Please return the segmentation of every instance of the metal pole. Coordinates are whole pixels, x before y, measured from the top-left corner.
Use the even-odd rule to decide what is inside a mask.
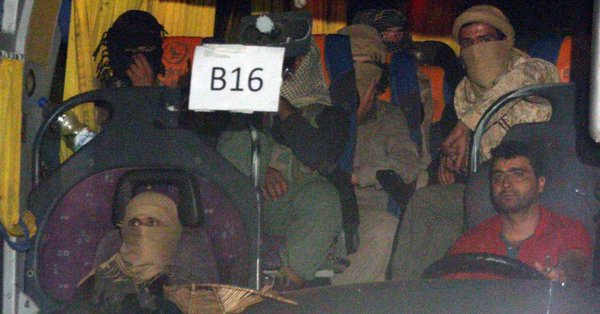
[[[6,241],[3,241],[3,280],[2,278],[3,285],[2,308],[2,313],[17,313],[17,304],[19,291],[17,285],[17,264],[18,260],[17,251],[11,248]],[[16,241],[16,239],[11,237],[10,241]]]
[[[261,231],[262,209],[262,199],[259,186],[260,152],[260,142],[257,129],[249,122],[252,140],[252,172],[254,183],[254,187],[256,198],[257,216],[256,252],[256,263],[255,267],[256,275],[256,282],[255,284],[256,290],[260,290],[261,266],[261,237],[262,229]]]
[[[596,142],[600,143],[600,76],[599,72],[600,62],[600,51],[599,46],[600,36],[599,23],[600,5],[598,0],[594,1],[593,19],[592,38],[591,72],[591,87],[590,104],[589,127],[589,131],[591,136]]]

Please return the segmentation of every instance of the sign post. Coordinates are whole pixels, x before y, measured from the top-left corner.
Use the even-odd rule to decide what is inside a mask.
[[[206,45],[196,47],[192,69],[189,103],[189,109],[196,111],[209,111],[220,110],[245,113],[262,112],[278,112],[280,87],[282,82],[282,74],[283,60],[285,49],[280,47],[251,46],[235,45]],[[255,279],[255,289],[260,291],[261,265],[261,238],[262,228],[261,223],[262,205],[259,183],[260,144],[257,129],[250,124],[252,139],[252,171],[257,207],[257,220]]]

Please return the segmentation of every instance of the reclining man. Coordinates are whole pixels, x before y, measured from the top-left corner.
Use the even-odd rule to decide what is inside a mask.
[[[394,233],[399,219],[386,210],[389,197],[377,181],[376,174],[377,170],[394,170],[404,182],[414,183],[420,166],[418,148],[411,140],[405,117],[401,108],[377,99],[386,86],[382,77],[386,51],[383,42],[375,29],[366,25],[351,25],[338,31],[338,34],[348,35],[351,43],[357,89],[360,99],[357,115],[358,124],[356,150],[354,158],[353,178],[359,209],[361,223],[359,229],[361,239],[366,245],[361,246],[356,254],[350,256],[351,266],[340,275],[335,277],[334,284],[381,281],[385,280],[385,271],[390,256]],[[369,243],[379,243],[376,245],[369,245]]]
[[[266,130],[261,133],[260,177],[265,204],[263,212],[263,225],[266,238],[283,237],[285,242],[279,252],[281,267],[276,283],[284,283],[278,289],[290,289],[303,287],[311,281],[319,267],[327,261],[327,256],[334,239],[341,232],[341,212],[340,197],[337,190],[324,176],[329,174],[336,160],[342,155],[348,136],[348,118],[343,108],[332,106],[322,71],[318,49],[312,41],[310,16],[302,12],[287,12],[260,17],[274,19],[275,31],[260,31],[256,26],[257,17],[243,19],[240,37],[243,43],[247,44],[276,46],[280,43],[294,43],[285,45],[284,79],[280,92],[279,110],[270,126],[264,127],[265,118],[260,122]],[[219,140],[218,149],[221,154],[246,175],[251,175],[251,135],[246,125],[239,130],[224,131]],[[295,34],[306,38],[296,41],[292,37]],[[281,39],[276,36],[289,37]]]
[[[458,85],[455,93],[454,104],[459,120],[442,145],[442,158],[438,175],[441,185],[434,185],[417,191],[410,200],[402,223],[397,231],[395,251],[391,259],[390,270],[392,278],[406,280],[420,278],[422,271],[430,264],[441,257],[450,246],[461,234],[463,225],[463,204],[464,184],[459,184],[457,178],[465,171],[469,141],[472,133],[483,114],[498,98],[507,93],[527,86],[559,82],[556,66],[543,60],[533,58],[514,48],[514,30],[505,15],[497,8],[487,5],[478,5],[470,8],[461,14],[456,20],[453,27],[453,37],[461,45],[461,56],[466,67],[467,75]],[[502,109],[492,118],[482,139],[481,146],[484,159],[489,159],[491,149],[497,146],[511,126],[521,123],[549,121],[551,113],[551,105],[546,100],[532,97],[526,99],[516,100]]]
[[[591,263],[591,237],[581,222],[546,209],[539,202],[539,198],[544,189],[546,181],[544,174],[544,161],[535,148],[520,142],[507,142],[501,144],[492,151],[491,167],[489,175],[492,204],[499,214],[483,222],[460,238],[449,251],[448,255],[464,253],[489,253],[507,256],[521,261],[535,268],[550,280],[563,282],[568,281],[583,282]]]

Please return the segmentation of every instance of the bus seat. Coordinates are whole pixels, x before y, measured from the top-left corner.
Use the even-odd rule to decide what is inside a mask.
[[[136,169],[125,172],[119,179],[114,199],[112,220],[115,225],[122,222],[126,206],[135,195],[145,191],[153,191],[167,195],[176,202],[180,223],[184,226],[181,238],[178,242],[173,258],[172,268],[174,276],[172,284],[186,284],[200,282],[206,283],[219,282],[218,277],[217,263],[214,257],[211,243],[205,229],[201,224],[203,220],[202,205],[200,194],[201,189],[195,184],[196,180],[185,172],[174,169]],[[114,229],[107,232],[105,236],[99,241],[92,267],[96,267],[118,252],[122,242],[119,229]]]
[[[256,227],[255,196],[251,181],[226,161],[193,132],[176,127],[178,114],[167,110],[167,106],[179,103],[183,97],[180,89],[147,87],[97,90],[73,97],[55,109],[39,130],[33,145],[34,188],[29,196],[27,206],[39,220],[39,231],[33,240],[33,247],[26,257],[25,291],[39,307],[51,311],[72,298],[77,282],[90,270],[101,239],[113,229],[114,198],[119,180],[125,173],[133,169],[174,169],[190,174],[198,187],[205,223],[202,227],[206,230],[217,263],[227,263],[231,273],[230,284],[250,286],[255,282],[251,269],[255,260]],[[101,132],[44,180],[39,181],[40,142],[48,128],[57,117],[80,103],[93,102],[109,111],[111,117]],[[194,223],[183,222],[188,229],[201,221],[201,215],[196,212]],[[224,265],[217,265],[220,277]],[[196,244],[204,245],[203,239]],[[186,194],[176,193],[180,197]]]
[[[572,36],[548,36],[535,41],[531,44],[527,50],[530,56],[543,59],[556,65],[558,69],[560,81],[564,83],[570,82],[570,77],[572,58]]]
[[[516,140],[541,145],[546,155],[546,180],[545,190],[541,196],[541,202],[546,208],[569,216],[583,222],[593,240],[597,232],[593,217],[599,213],[600,205],[594,194],[595,189],[600,185],[600,168],[585,164],[578,158],[576,148],[577,133],[574,109],[575,97],[575,84],[549,84],[551,85],[534,86],[521,89],[501,98],[503,104],[512,99],[536,95],[544,97],[552,103],[553,111],[550,122],[520,124],[512,127],[502,141]],[[467,219],[468,227],[473,227],[484,220],[495,214],[489,195],[489,166],[486,162],[477,171],[473,173],[475,163],[471,157],[471,172],[468,177],[465,196],[465,211]],[[471,155],[478,153],[478,145],[472,145]]]
[[[420,132],[420,126],[423,120],[424,111],[420,99],[420,92],[417,75],[417,62],[413,55],[407,52],[400,51],[393,54],[390,64],[390,84],[392,95],[392,104],[399,106],[404,110],[410,133],[411,139],[420,147],[422,140],[422,136]]]
[[[359,103],[354,74],[354,66],[349,36],[336,34],[314,35],[317,45],[321,49],[321,55],[325,76],[328,80],[329,92],[332,103],[336,106],[342,106],[348,112],[349,126],[349,135],[344,152],[338,161],[337,166],[341,171],[340,176],[347,176],[348,182],[344,182],[344,178],[335,178],[341,184],[336,184],[340,192],[342,204],[342,223],[344,230],[344,239],[346,246],[346,250],[348,254],[354,253],[358,248],[358,226],[360,219],[354,191],[349,182],[350,174],[352,173],[355,150],[357,126],[356,121],[356,113]]]
[[[463,68],[451,47],[442,42],[434,41],[414,42],[415,50],[415,57],[420,65],[418,70],[429,77],[432,90],[433,103],[434,101],[430,137],[430,152],[432,159],[436,159],[439,154],[439,149],[443,141],[447,136],[457,121],[456,115],[453,104],[454,94],[456,87],[465,74]]]
[[[388,103],[392,103],[392,90],[390,85],[389,83],[385,91],[380,95],[379,94],[379,99],[383,101]],[[392,54],[388,52],[386,55],[386,64],[389,66],[391,62],[392,58]]]
[[[460,52],[460,47],[456,41],[452,38],[447,36],[433,36],[424,34],[416,33],[412,32],[411,35],[413,39],[413,41],[417,43],[420,42],[430,41],[441,42],[448,46],[450,48],[451,48],[455,56],[458,56]]]
[[[164,76],[159,76],[159,79],[162,85],[174,87],[178,85],[180,78],[185,78],[189,73],[193,60],[195,49],[195,47],[201,45],[203,41],[203,37],[179,36],[168,36],[164,38],[163,45],[163,49],[162,62],[165,68],[165,72]]]

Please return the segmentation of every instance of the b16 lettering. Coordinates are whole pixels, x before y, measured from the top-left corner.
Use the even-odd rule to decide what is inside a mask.
[[[211,73],[211,91],[218,91],[223,90],[227,87],[228,83],[226,79],[227,74],[225,69],[221,67],[213,67]],[[263,80],[258,74],[263,71],[263,68],[255,68],[250,71],[248,76],[247,83],[247,87],[250,91],[255,92],[260,91],[263,86]],[[241,67],[238,67],[230,72],[235,75],[235,83],[234,87],[229,90],[233,91],[245,91],[240,84],[242,73]]]

